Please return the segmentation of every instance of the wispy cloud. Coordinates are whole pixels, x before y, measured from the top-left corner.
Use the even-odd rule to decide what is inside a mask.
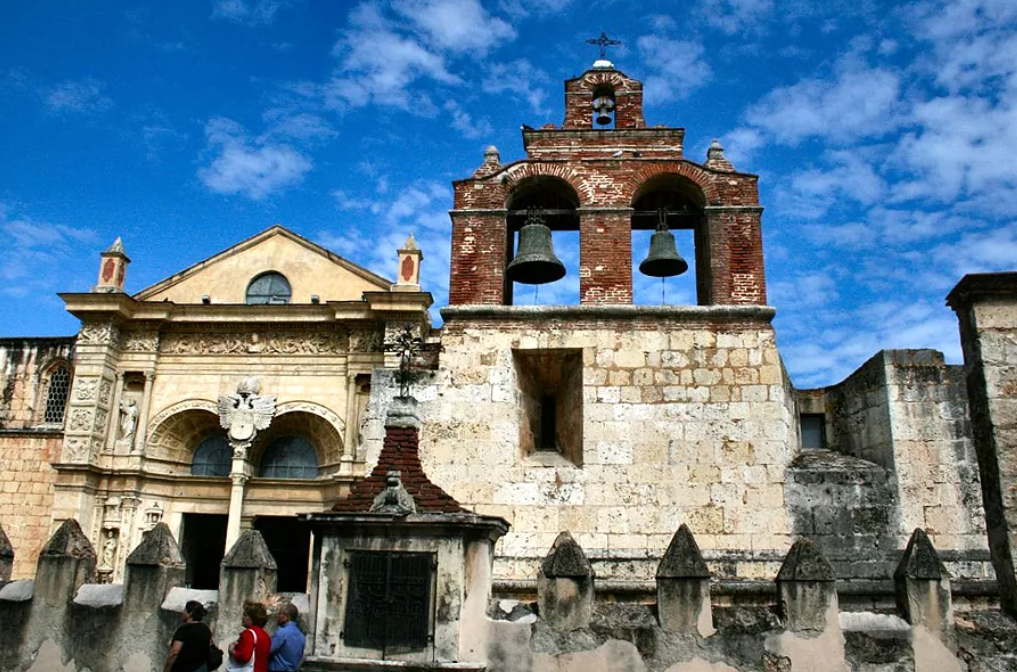
[[[56,113],[95,114],[104,112],[113,106],[113,100],[104,94],[105,84],[92,78],[86,78],[78,81],[69,80],[44,90],[43,95],[43,102],[50,111]]]
[[[455,129],[461,133],[463,137],[470,139],[475,139],[489,137],[494,131],[493,127],[489,121],[485,119],[474,119],[473,116],[461,108],[455,101],[450,100],[445,103],[444,107],[451,117],[451,127]]]
[[[0,231],[10,247],[0,260],[0,294],[15,297],[22,297],[80,284],[80,278],[74,275],[80,269],[85,256],[97,242],[97,236],[94,230],[35,220],[23,215],[15,216],[12,208],[0,203]],[[40,274],[40,269],[48,269]]]
[[[684,98],[708,81],[712,75],[712,69],[705,59],[705,50],[701,42],[690,40],[678,40],[656,35],[645,35],[638,38],[637,45],[640,54],[650,71],[644,82],[645,91],[644,100],[649,105],[660,104]]]
[[[279,10],[287,4],[282,0],[214,0],[212,7],[212,18],[228,20],[240,24],[251,26],[267,25],[273,23]]]
[[[519,59],[506,63],[495,63],[490,66],[482,82],[482,89],[487,93],[495,94],[510,93],[527,102],[536,114],[547,114],[548,110],[545,105],[547,98],[547,91],[544,87],[550,80],[549,76],[543,71],[534,67],[527,59]]]
[[[298,184],[312,167],[312,160],[288,144],[250,138],[244,128],[236,122],[222,117],[214,117],[206,124],[207,152],[214,156],[209,164],[198,169],[198,177],[206,187],[217,193],[232,195],[243,195],[254,200],[262,200]]]

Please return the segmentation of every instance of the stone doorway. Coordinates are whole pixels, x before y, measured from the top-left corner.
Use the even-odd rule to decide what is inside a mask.
[[[253,527],[260,532],[277,564],[277,592],[288,592],[305,593],[309,590],[307,585],[310,553],[310,527],[293,516],[259,516],[254,520]]]
[[[192,589],[218,589],[220,564],[225,554],[225,550],[228,515],[208,514],[184,513],[181,534],[181,550],[187,565],[187,583]]]

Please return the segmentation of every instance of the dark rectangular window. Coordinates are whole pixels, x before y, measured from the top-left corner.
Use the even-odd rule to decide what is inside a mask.
[[[540,404],[541,408],[540,413],[541,419],[540,428],[539,445],[536,447],[540,450],[557,450],[556,410],[557,406],[554,395],[542,395],[540,398]]]
[[[825,415],[821,414],[802,414],[800,418],[802,449],[821,449],[826,447],[825,426]]]
[[[349,581],[343,637],[347,646],[383,649],[398,647],[412,649],[424,649],[428,643],[432,574],[432,554],[423,553],[358,551],[350,554],[349,567]]]

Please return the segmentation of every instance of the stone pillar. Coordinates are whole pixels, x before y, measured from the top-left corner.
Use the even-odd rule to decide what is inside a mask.
[[[538,607],[540,616],[552,627],[567,630],[574,630],[588,627],[594,609],[594,572],[582,549],[566,530],[559,534],[541,565],[538,575]]]
[[[141,543],[126,559],[125,592],[125,599],[130,611],[139,611],[143,613],[155,612],[162,603],[171,588],[186,585],[186,565],[177,543],[166,523],[160,522],[146,534]]]
[[[33,599],[44,602],[53,608],[68,605],[82,584],[95,582],[96,552],[76,520],[69,519],[64,521],[52,536],[42,550],[38,560]]]
[[[13,547],[1,525],[0,527],[0,583],[10,581],[15,555]]]
[[[923,626],[934,633],[944,643],[952,643],[954,639],[954,627],[949,576],[929,538],[923,530],[918,528],[914,532],[894,573],[895,590],[898,608],[902,616],[913,626]]]
[[[245,601],[265,601],[268,596],[276,592],[277,565],[259,531],[251,529],[244,532],[226,555],[221,564],[218,595],[219,601],[219,613],[216,626],[226,632],[232,632],[240,628],[243,605]]]
[[[1017,480],[1017,272],[1006,273],[966,275],[947,297],[947,302],[957,314],[959,320],[974,445],[978,458],[989,547],[999,587],[1001,609],[1017,618],[1017,488],[1013,487]]]
[[[631,209],[590,211],[582,209],[578,212],[580,216],[580,304],[632,304],[632,250]]]
[[[704,637],[712,635],[715,631],[712,620],[712,607],[710,597],[710,574],[695,539],[687,526],[683,523],[675,534],[658,566],[656,574],[657,594],[657,617],[662,629],[669,632],[697,632]]]
[[[152,392],[155,376],[155,371],[147,371],[144,373],[145,379],[142,403],[139,413],[138,420],[138,424],[135,432],[134,443],[132,449],[132,453],[143,454],[148,432],[148,423],[151,406]]]
[[[246,460],[243,456],[237,457],[236,452],[233,458],[230,478],[232,483],[228,517],[226,540],[226,549],[231,548],[239,539],[240,535],[245,487],[248,477]]]
[[[789,551],[776,578],[778,596],[785,629],[793,632],[806,631],[825,631],[829,625],[839,628],[838,615],[838,602],[834,574],[831,566],[811,539],[802,538],[795,542]]]
[[[106,452],[114,452],[119,423],[119,411],[121,402],[124,383],[124,372],[118,371],[115,375],[112,403],[110,409],[109,420],[106,431],[106,435],[105,448]],[[136,432],[140,429],[140,424]]]

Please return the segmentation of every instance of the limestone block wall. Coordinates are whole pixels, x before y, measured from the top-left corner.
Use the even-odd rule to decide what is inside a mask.
[[[422,403],[421,460],[431,479],[476,513],[502,516],[513,528],[496,548],[496,579],[528,579],[560,531],[569,530],[588,553],[599,577],[646,580],[678,524],[687,523],[708,555],[734,558],[725,567],[741,576],[772,575],[792,537],[784,493],[785,471],[797,448],[797,421],[769,322],[772,310],[764,308],[585,308],[471,307],[446,310],[441,365],[431,381],[413,392]],[[520,436],[527,423],[513,351],[563,350],[582,353],[582,465],[554,451],[523,452]],[[381,427],[371,426],[368,462],[376,461]],[[371,388],[382,397],[381,382]]]
[[[60,432],[0,431],[0,472],[3,476],[0,485],[0,522],[18,553],[13,566],[12,579],[23,579],[33,576],[39,552],[51,532],[51,513],[56,473],[49,463],[59,454],[63,437]]]
[[[836,564],[860,557],[859,575],[879,575],[888,567],[887,554],[900,547],[912,529],[921,528],[933,538],[956,574],[969,578],[990,578],[977,463],[971,436],[967,396],[961,367],[945,365],[942,354],[932,350],[896,350],[879,352],[842,383],[822,390],[802,391],[805,410],[826,413],[827,445],[832,454],[820,450],[796,464],[794,483],[798,510],[797,528],[815,537]]]

